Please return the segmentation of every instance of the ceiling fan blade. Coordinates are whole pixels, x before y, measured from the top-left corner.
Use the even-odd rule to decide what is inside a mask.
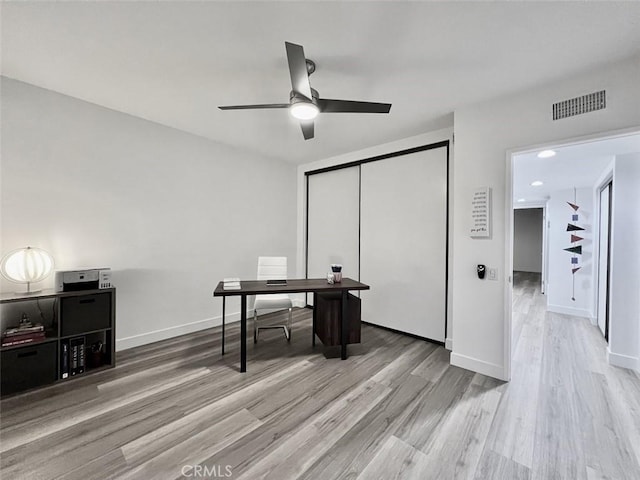
[[[247,105],[220,106],[218,108],[222,110],[230,110],[253,109],[270,109],[285,108],[289,108],[290,104],[269,104]]]
[[[300,123],[301,125],[302,130],[305,141],[306,140],[314,138],[314,124],[313,120],[309,120],[311,121],[304,121]]]
[[[287,56],[293,92],[301,95],[305,97],[310,101],[312,100],[312,96],[304,51],[302,46],[293,43],[285,42]]]
[[[392,105],[388,103],[369,102],[344,100],[324,99],[317,99],[318,105],[321,112],[336,113],[389,113],[390,109]]]

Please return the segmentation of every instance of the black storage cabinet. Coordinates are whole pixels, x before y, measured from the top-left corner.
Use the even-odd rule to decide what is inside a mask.
[[[110,328],[111,318],[111,297],[109,293],[99,293],[90,295],[74,296],[61,298],[61,336],[65,337],[73,335],[78,335],[87,332]]]
[[[1,356],[1,393],[4,395],[55,382],[57,377],[57,343],[53,341],[2,351]]]
[[[47,299],[53,307],[52,318],[42,321],[46,336],[45,340],[26,344],[0,347],[0,373],[1,377],[0,394],[3,396],[60,381],[64,381],[115,366],[115,288],[62,292],[50,290],[35,295],[29,294],[0,294],[0,315],[6,310],[11,311],[11,323],[5,321],[0,331],[18,322],[20,309],[10,306],[26,302],[25,309],[31,308],[27,304]],[[68,350],[64,359],[62,353],[64,347],[72,342],[82,346],[77,358],[85,360],[71,369],[72,353]],[[102,344],[101,351],[93,352],[91,347],[96,344]]]
[[[341,300],[343,295],[339,292],[326,292],[318,293],[314,296],[314,307],[316,310],[315,330],[314,332],[322,342],[324,346],[335,346],[341,344],[342,319]],[[348,344],[361,343],[361,306],[360,299],[354,295],[349,293],[347,297],[348,333]]]

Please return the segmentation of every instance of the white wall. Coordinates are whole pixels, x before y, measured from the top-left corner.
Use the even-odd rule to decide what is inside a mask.
[[[627,368],[634,368],[640,372],[640,153],[617,156],[615,160],[613,187],[611,251],[610,322],[608,355],[610,363]]]
[[[187,133],[2,77],[2,170],[1,187],[2,253],[26,245],[40,246],[53,254],[58,270],[86,266],[111,266],[117,293],[117,347],[123,348],[219,324],[222,301],[211,296],[216,283],[226,276],[255,278],[257,255],[288,255],[291,273],[295,272],[295,234],[296,168],[292,165],[247,154]],[[229,301],[227,312],[239,313],[239,301]],[[15,286],[4,283],[1,290],[10,292]],[[53,286],[51,277],[43,286]]]
[[[453,129],[448,128],[411,137],[398,141],[392,142],[326,159],[305,164],[298,167],[298,177],[297,188],[298,202],[297,223],[298,227],[297,246],[297,261],[298,269],[297,274],[300,278],[304,277],[305,253],[305,225],[306,219],[305,215],[306,195],[305,172],[327,167],[365,159],[376,156],[448,140],[450,141],[449,160],[450,169],[454,162]],[[445,341],[447,348],[451,349],[452,318],[448,313],[448,334]],[[451,307],[451,298],[449,295],[447,308],[450,313]],[[451,290],[451,275],[449,275],[449,293]],[[451,253],[449,259],[449,267],[451,270]],[[450,200],[453,194],[449,191]],[[451,235],[449,241],[451,246]],[[454,184],[450,180],[450,185]]]
[[[548,311],[591,318],[594,316],[593,308],[594,288],[594,237],[596,230],[593,200],[593,188],[576,188],[576,195],[575,204],[580,207],[576,213],[566,202],[574,202],[574,189],[569,189],[552,192],[547,205],[547,218],[549,222],[548,237],[548,253],[549,257],[547,289],[546,290]],[[577,255],[580,269],[576,273],[572,274],[571,254],[563,249],[578,245],[582,245],[582,255]],[[566,228],[569,223],[576,224],[586,230],[582,231],[567,232]],[[585,239],[571,245],[570,239],[572,233]],[[572,221],[572,214],[578,214],[578,221]]]
[[[505,203],[512,193],[506,188],[510,184],[510,152],[557,142],[640,126],[640,58],[636,57],[627,61],[610,65],[519,94],[459,109],[455,113],[455,159],[453,171],[453,263],[451,273],[453,280],[453,343],[452,364],[504,379],[510,378],[510,325],[507,321],[510,315],[510,286],[507,282],[511,251],[506,246],[507,233],[511,228],[511,206]],[[468,235],[470,196],[475,187],[492,186],[494,213],[492,238],[487,240],[472,239]],[[551,120],[551,107],[554,102],[601,90],[607,90],[607,109],[557,121]],[[499,282],[478,281],[474,267],[479,263],[499,268]]]
[[[518,209],[514,210],[514,263],[513,270],[516,271],[542,273],[542,253],[543,223],[543,208],[531,208],[529,209]]]

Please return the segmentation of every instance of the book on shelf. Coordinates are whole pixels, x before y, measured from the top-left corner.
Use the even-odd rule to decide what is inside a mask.
[[[69,377],[70,371],[70,350],[68,341],[65,340],[61,342],[61,360],[60,358],[61,363],[60,368],[61,374],[61,378],[65,379]]]
[[[30,333],[5,337],[2,340],[2,347],[6,347],[31,343],[43,341],[46,337],[44,332],[33,332],[35,333]]]
[[[70,366],[70,372],[71,376],[83,373],[85,370],[85,337],[76,337],[69,340],[70,352],[71,359]]]
[[[17,327],[9,328],[3,332],[3,337],[10,337],[27,334],[33,333],[44,332],[44,326],[41,324],[37,324],[32,326],[26,327]]]
[[[86,365],[85,360],[86,356],[85,354],[86,352],[84,339],[83,337],[81,345],[79,347],[78,371],[78,373],[83,373],[86,369]]]

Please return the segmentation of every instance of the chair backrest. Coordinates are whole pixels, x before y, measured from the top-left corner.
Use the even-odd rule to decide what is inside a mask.
[[[281,279],[287,279],[287,257],[264,257],[260,256],[258,259],[257,278],[258,280]]]

